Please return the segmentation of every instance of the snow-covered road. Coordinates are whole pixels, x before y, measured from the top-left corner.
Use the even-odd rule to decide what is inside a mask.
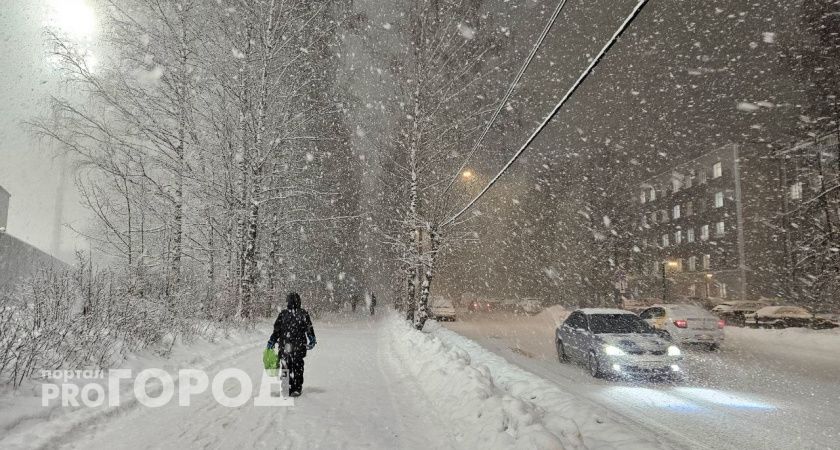
[[[250,401],[238,408],[225,407],[215,401],[209,390],[193,397],[190,407],[179,406],[177,400],[159,408],[137,406],[109,414],[54,437],[46,446],[52,448],[125,448],[130,449],[161,448],[178,449],[201,448],[326,448],[452,448],[446,430],[428,410],[423,398],[417,398],[413,379],[407,376],[389,360],[380,325],[363,316],[331,322],[315,322],[319,345],[307,356],[303,396],[291,407],[257,407]],[[266,328],[264,337],[256,333],[250,348],[215,362],[208,372],[211,379],[220,370],[230,367],[245,370],[257,386],[262,372],[261,353],[270,330]],[[232,397],[239,392],[239,383],[232,381],[225,384],[225,391]],[[35,426],[44,433],[51,432],[49,421]],[[6,446],[0,437],[0,447]]]
[[[501,314],[469,315],[434,332],[444,341],[453,340],[450,329],[469,338],[521,368],[555,382],[561,387],[608,409],[621,420],[655,432],[668,441],[669,445],[680,448],[840,448],[840,354],[809,345],[804,337],[785,340],[802,343],[801,348],[789,348],[753,330],[729,329],[726,342],[720,352],[710,353],[699,350],[688,350],[686,366],[690,379],[678,385],[605,381],[593,379],[583,367],[558,362],[553,344],[553,325],[548,321],[533,317],[519,317]]]

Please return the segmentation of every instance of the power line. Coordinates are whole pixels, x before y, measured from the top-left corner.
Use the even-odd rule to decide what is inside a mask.
[[[458,178],[461,173],[473,156],[491,127],[499,115],[504,105],[508,102],[509,98],[543,42],[567,1],[568,0],[561,0],[542,32],[516,76],[510,85],[505,95],[498,105],[489,121],[479,137],[475,142],[471,150],[459,168],[442,193],[441,197],[446,194]]]
[[[633,10],[589,65],[582,73],[550,113],[534,131],[520,148],[493,179],[489,182],[487,186],[462,209],[448,220],[441,224],[442,227],[451,224],[472,207],[498,180],[504,173],[519,157],[530,145],[533,141],[547,125],[588,76],[629,25],[639,14],[643,7],[647,4],[648,0],[640,0]]]

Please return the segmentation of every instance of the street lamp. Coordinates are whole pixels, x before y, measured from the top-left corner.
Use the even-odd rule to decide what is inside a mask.
[[[461,175],[463,179],[468,181],[473,179],[474,178],[474,174],[471,170],[467,169],[463,171]]]

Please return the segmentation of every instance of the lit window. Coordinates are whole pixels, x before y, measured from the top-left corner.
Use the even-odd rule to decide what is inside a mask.
[[[685,210],[686,216],[692,216],[693,214],[693,202],[687,202],[686,207],[686,212]]]
[[[682,232],[681,230],[677,230],[674,234],[674,243],[677,244],[681,244],[682,242]]]
[[[649,201],[655,201],[657,197],[656,196],[656,191],[654,188],[650,188],[649,193]]]
[[[723,221],[721,221],[716,223],[716,229],[715,227],[716,232],[716,236],[723,236],[725,232],[725,226]]]
[[[666,247],[669,246],[669,235],[667,234],[663,234],[662,237],[662,247]]]
[[[707,180],[707,175],[706,171],[701,169],[698,174],[698,183],[701,184],[705,184]]]
[[[672,188],[673,192],[677,192],[681,189],[682,185],[682,183],[678,177],[680,175],[676,174],[672,180]]]
[[[718,285],[720,293],[720,297],[723,298],[727,298],[727,285],[724,283],[718,283]]]
[[[718,192],[715,194],[714,203],[716,208],[719,208],[724,206],[724,196],[723,192]]]
[[[801,182],[797,182],[790,186],[790,198],[796,200],[798,200],[802,198],[802,184]]]
[[[693,228],[689,228],[687,231],[687,236],[686,236],[688,244],[689,243],[693,243],[695,240],[694,230]]]
[[[640,194],[639,199],[641,204],[645,204],[646,202],[646,195],[645,191],[642,191]]]
[[[680,205],[675,205],[673,208],[673,218],[676,219],[680,218],[680,214],[681,210],[680,209]]]
[[[701,235],[700,237],[702,241],[705,241],[709,239],[709,226],[704,224],[701,228]]]
[[[705,270],[709,270],[711,267],[710,259],[710,255],[706,254],[707,255],[703,255],[703,261],[702,259],[703,269]]]
[[[678,258],[679,259],[674,260],[673,270],[676,272],[682,272],[683,270],[683,263],[682,259]]]
[[[684,187],[687,188],[691,188],[693,184],[693,180],[696,175],[695,171],[692,169],[691,171],[690,169],[688,176],[685,178],[684,183]]]
[[[722,162],[718,162],[713,165],[713,179],[716,179],[722,176]]]
[[[692,256],[688,258],[688,270],[691,271],[695,271],[696,269],[696,256]]]
[[[817,174],[813,174],[809,176],[809,183],[811,190],[816,192],[822,189],[822,186],[823,178],[821,175]]]

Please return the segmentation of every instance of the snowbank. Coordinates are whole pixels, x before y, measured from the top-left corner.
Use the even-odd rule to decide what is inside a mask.
[[[385,332],[392,343],[392,354],[395,360],[415,378],[435,408],[435,414],[440,414],[458,430],[459,447],[474,448],[561,448],[646,449],[662,447],[654,438],[632,431],[627,426],[610,421],[594,407],[578,397],[561,389],[557,385],[514,366],[470,340],[430,322],[427,326],[433,333],[417,332],[395,317],[385,326]]]
[[[781,352],[792,353],[810,353],[836,358],[840,343],[840,328],[828,330],[813,330],[805,328],[770,329],[757,329],[730,327],[725,327],[726,339],[733,343],[737,343],[750,348],[759,348],[770,349]]]
[[[55,438],[77,430],[83,426],[94,423],[138,406],[131,383],[123,382],[119,394],[120,406],[111,407],[106,404],[99,407],[73,406],[63,406],[53,399],[48,407],[43,406],[41,397],[43,380],[34,379],[25,382],[17,391],[5,386],[0,391],[0,448],[29,448],[55,445]],[[177,380],[177,372],[179,368],[208,369],[218,362],[247,351],[254,351],[256,340],[266,333],[245,329],[219,330],[219,335],[208,338],[195,338],[190,343],[175,342],[168,357],[164,358],[150,349],[128,354],[118,369],[130,369],[134,375],[147,368],[160,368],[168,372]],[[95,380],[67,380],[72,384],[82,385],[92,382],[106,386],[107,379]],[[148,385],[157,387],[149,391],[152,396],[161,387],[153,382]],[[45,380],[50,383],[60,383],[63,381]],[[259,358],[259,352],[255,352],[255,358]],[[262,330],[271,326],[263,325]],[[224,348],[224,352],[219,352],[219,348]]]

